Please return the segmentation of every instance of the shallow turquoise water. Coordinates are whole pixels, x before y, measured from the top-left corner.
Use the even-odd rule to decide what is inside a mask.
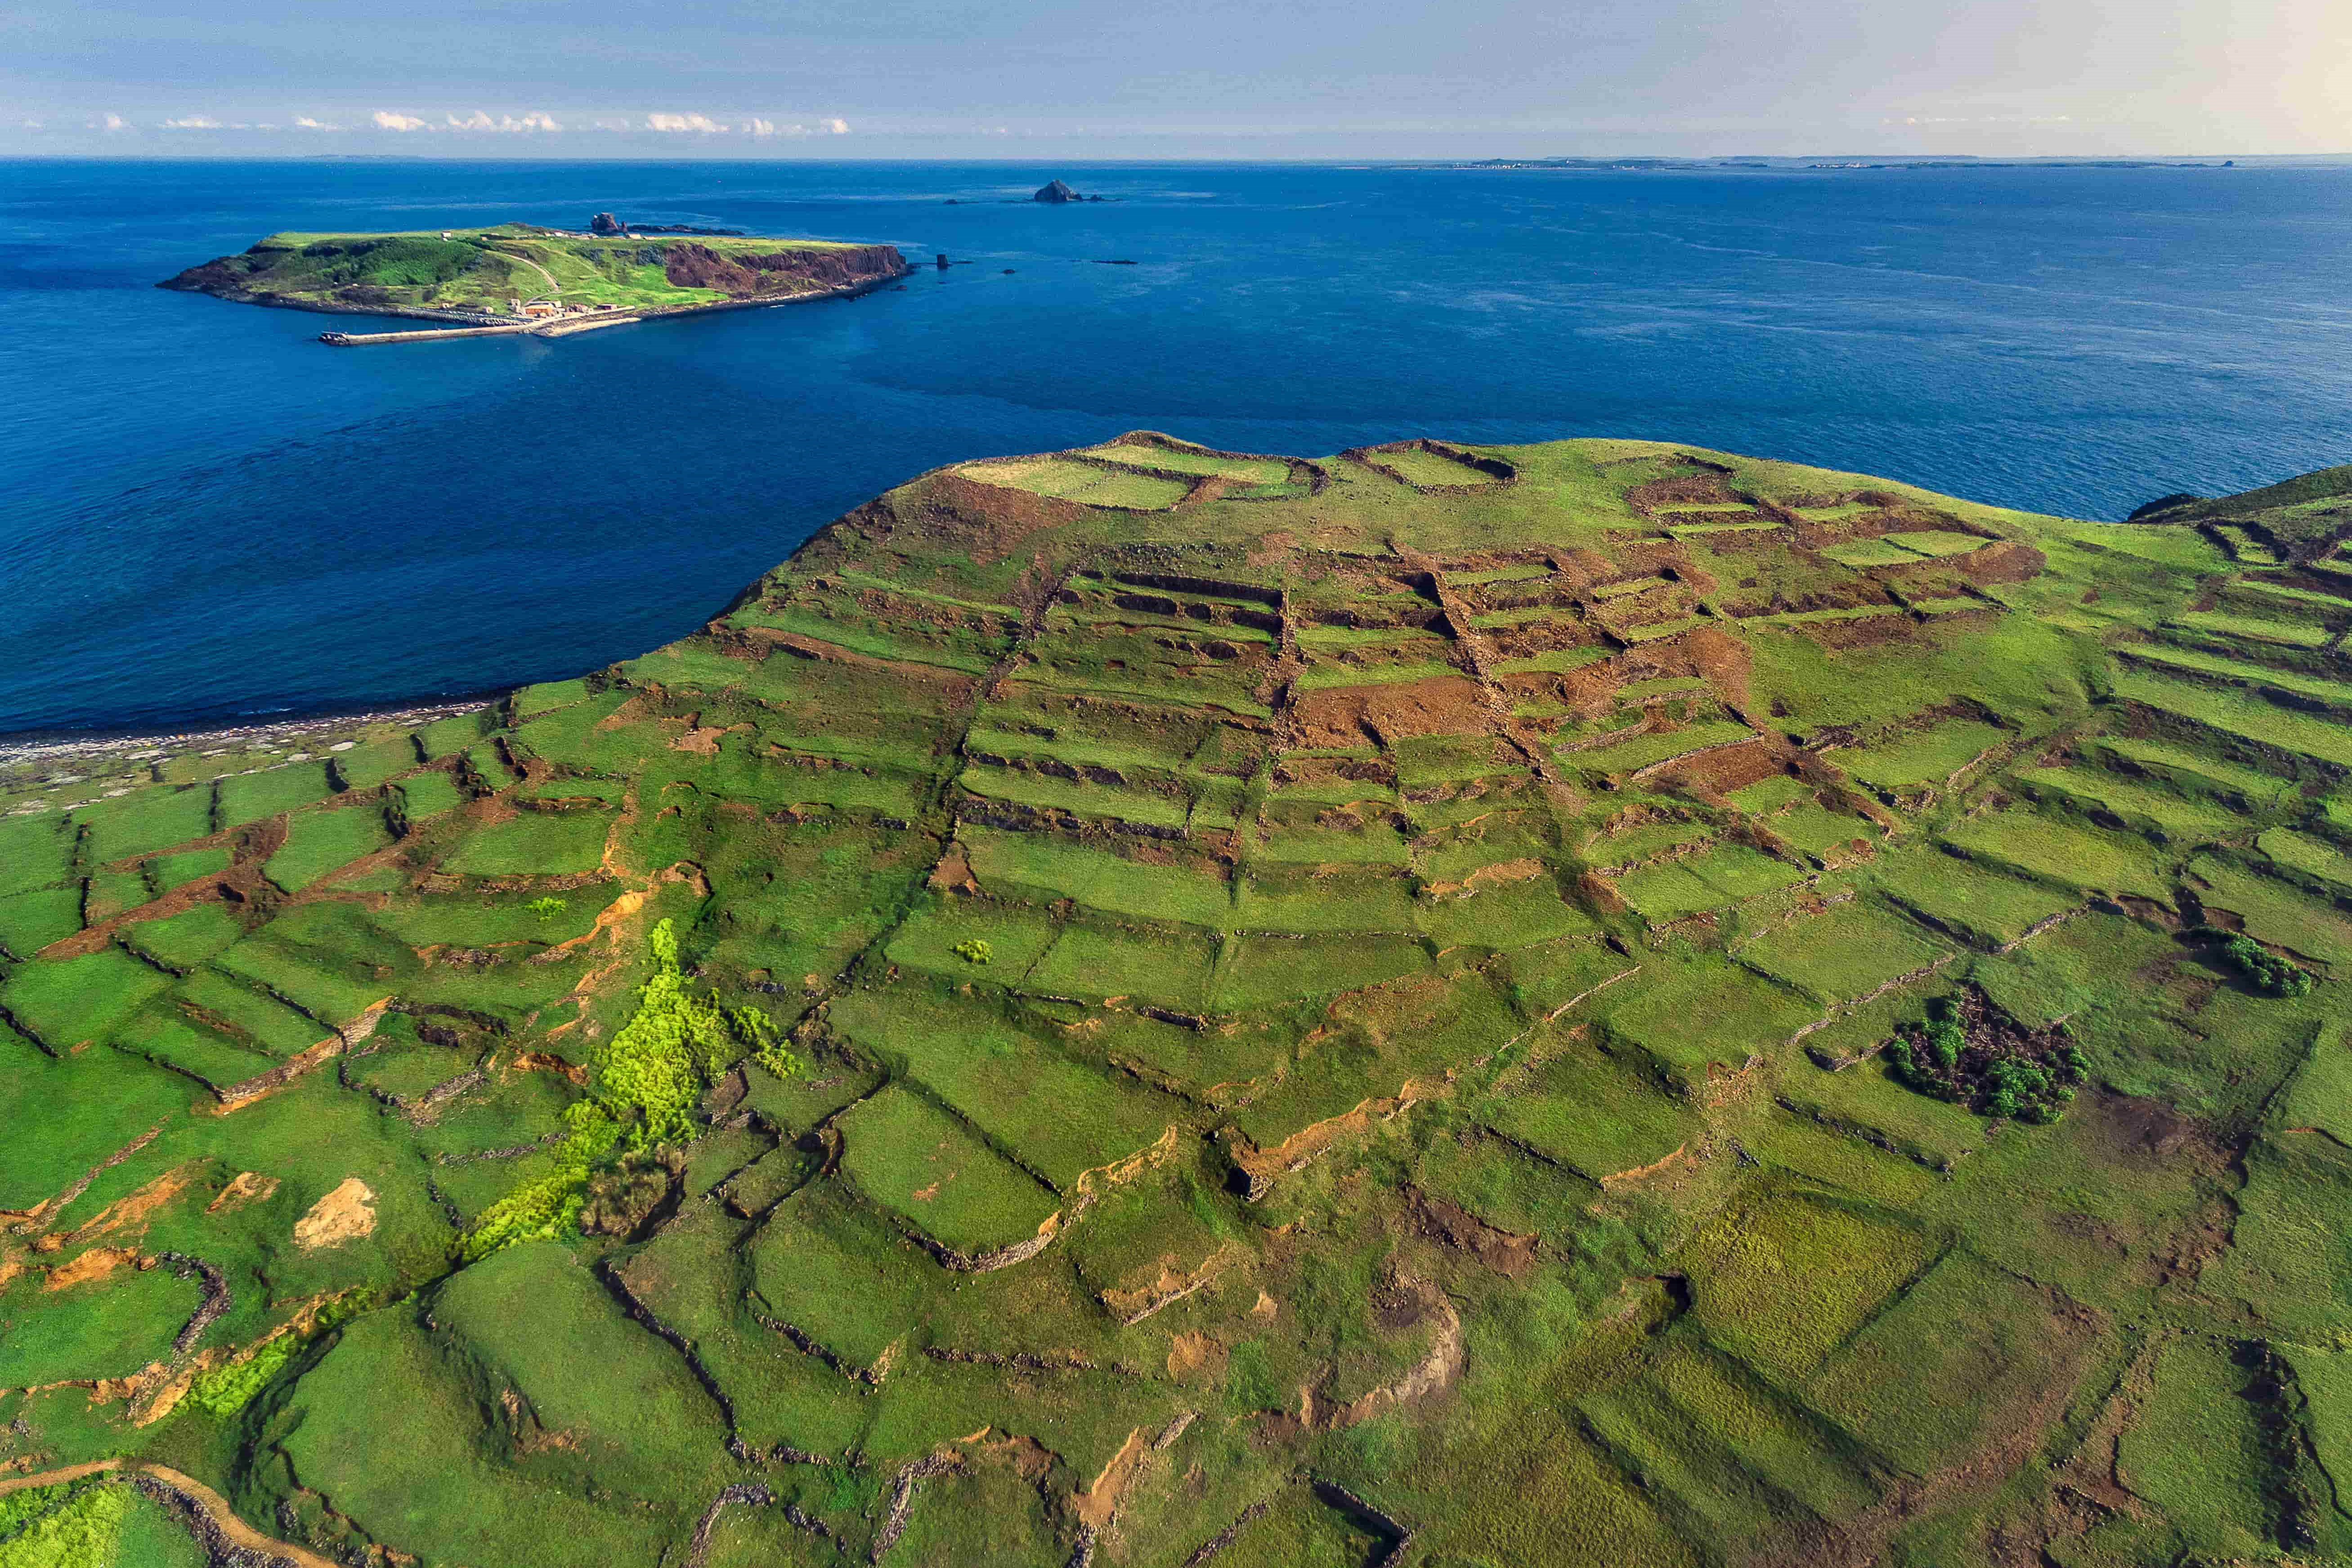
[[[1508,441],[1590,434],[1654,437],[1889,475],[2011,505],[2106,517],[2173,489],[2221,493],[2352,457],[2352,169],[2007,170],[1798,174],[1483,174],[1303,167],[314,163],[0,163],[0,730],[116,727],[398,700],[573,673],[682,635],[830,517],[930,465],[979,454],[1059,447],[1146,426],[1225,446],[1318,454],[1411,433]],[[916,277],[903,292],[542,342],[505,339],[340,353],[312,341],[330,319],[154,290],[154,280],[278,229],[419,227],[511,218],[577,226],[593,212],[893,243],[974,263]],[[1124,200],[1057,210],[1014,200],[1054,174]]]

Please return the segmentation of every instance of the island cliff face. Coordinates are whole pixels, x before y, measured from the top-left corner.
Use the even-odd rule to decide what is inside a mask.
[[[158,1486],[302,1563],[1122,1568],[1316,1563],[1649,1568],[2344,1560],[2352,1391],[2352,468],[2113,524],[2031,515],[1861,476],[1651,442],[1395,443],[1318,457],[1223,451],[1141,431],[1086,449],[955,463],[856,507],[672,646],[432,721],[320,721],[297,750],[229,736],[131,752],[120,775],[0,779],[0,1466],[15,1522],[90,1507],[77,1488]]]

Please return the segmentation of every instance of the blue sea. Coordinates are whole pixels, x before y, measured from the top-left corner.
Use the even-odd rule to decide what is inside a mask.
[[[1876,473],[2013,506],[2109,519],[2163,491],[2227,492],[2352,458],[2352,168],[1952,169],[1802,173],[1429,171],[1321,166],[329,162],[0,164],[0,732],[161,726],[391,703],[573,674],[685,634],[828,520],[894,483],[952,458],[1066,447],[1144,426],[1231,447],[1315,454],[1412,433],[1512,443],[1585,434],[1662,438]],[[882,242],[967,263],[865,298],[628,328],[561,341],[502,339],[341,352],[313,341],[334,319],[156,290],[155,280],[279,229],[421,228],[513,219],[578,227],[598,209],[637,219]],[[1020,199],[1054,174],[1116,200],[1056,209]]]

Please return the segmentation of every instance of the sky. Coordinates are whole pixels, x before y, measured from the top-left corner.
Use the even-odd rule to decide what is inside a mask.
[[[0,0],[0,155],[228,156],[394,153],[445,157],[1427,158],[1723,154],[2228,155],[2352,153],[2352,0],[1167,0],[1150,6],[1076,0]]]

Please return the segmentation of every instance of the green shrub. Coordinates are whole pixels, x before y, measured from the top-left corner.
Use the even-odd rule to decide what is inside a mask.
[[[2249,983],[2264,994],[2295,999],[2309,994],[2316,984],[2311,973],[2268,951],[2261,943],[2242,934],[2202,927],[2200,933],[2221,942],[2222,955]]]
[[[990,942],[981,939],[970,939],[954,944],[951,951],[968,963],[976,965],[986,965],[992,961],[993,951]]]
[[[549,895],[531,900],[524,905],[525,910],[542,921],[551,920],[568,908],[568,900],[559,897]]]

